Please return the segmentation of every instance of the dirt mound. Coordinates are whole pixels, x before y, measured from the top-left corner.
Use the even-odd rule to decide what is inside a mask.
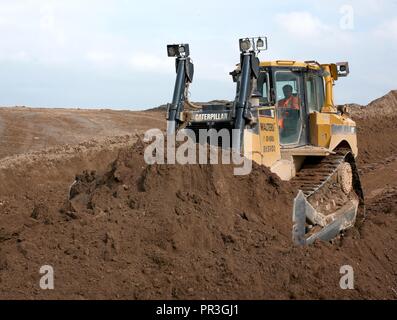
[[[367,210],[369,214],[373,214],[375,215],[379,212],[383,212],[387,214],[394,215],[397,217],[397,187],[389,187],[371,201],[371,205],[369,206]],[[397,224],[394,224],[394,231],[397,232]]]
[[[397,142],[394,138],[397,134],[397,90],[389,92],[387,95],[375,100],[365,107],[352,107],[352,113],[353,119],[357,122],[359,153],[359,162],[361,165],[365,165],[381,161],[392,156],[397,153]]]
[[[244,221],[251,221],[270,226],[262,235],[262,240],[276,228],[283,243],[290,242],[292,225],[290,212],[294,193],[287,183],[282,182],[278,177],[263,166],[254,165],[251,175],[237,176],[233,174],[234,165],[146,165],[143,158],[144,144],[136,144],[133,148],[122,151],[109,172],[102,176],[86,172],[76,177],[76,182],[71,189],[71,201],[68,209],[77,215],[83,214],[94,215],[100,212],[109,212],[114,208],[151,220],[157,218],[156,224],[167,226],[180,235],[169,243],[175,249],[187,250],[201,242],[208,250],[217,249],[224,239],[238,240],[239,234],[233,234],[235,224]],[[184,226],[181,229],[172,226]]]
[[[394,116],[397,111],[397,90],[392,90],[387,94],[371,102],[367,106],[363,106],[351,104],[353,115],[356,118],[362,118],[366,119],[371,117],[372,118],[377,118],[387,116]]]
[[[58,158],[51,154],[35,154],[35,160],[30,159],[28,171],[23,163],[9,159],[1,168],[1,174],[13,183],[0,187],[0,298],[64,298],[189,299],[209,299],[372,298],[395,298],[391,288],[396,288],[396,250],[395,233],[384,233],[382,224],[395,223],[395,212],[376,210],[361,230],[353,229],[333,244],[318,243],[310,247],[294,247],[291,242],[291,210],[294,193],[289,184],[281,181],[266,168],[254,165],[251,175],[233,176],[233,166],[217,165],[146,165],[143,160],[144,145],[140,142],[131,148],[127,142],[114,148],[115,161],[110,160],[109,145],[104,145],[102,150],[96,145],[67,160],[58,149]],[[42,291],[38,286],[40,265],[53,265],[55,274],[55,291]],[[344,291],[339,288],[340,267],[346,264],[352,265],[356,274],[356,290]],[[103,169],[95,172],[82,170],[85,162],[88,168],[95,168],[101,163]],[[72,170],[83,172],[76,177],[76,183],[70,188],[73,181]],[[70,189],[72,200],[66,200]],[[66,167],[71,170],[60,175]]]

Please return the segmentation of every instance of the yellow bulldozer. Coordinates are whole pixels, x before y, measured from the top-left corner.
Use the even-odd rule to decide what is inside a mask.
[[[232,133],[231,148],[250,158],[257,163],[268,167],[283,180],[288,181],[299,190],[295,202],[292,216],[294,223],[292,235],[296,244],[311,244],[317,239],[330,240],[336,237],[340,232],[353,226],[359,217],[364,218],[364,197],[355,160],[358,152],[357,143],[356,124],[349,116],[347,107],[336,107],[333,101],[333,86],[338,79],[349,75],[349,66],[348,62],[321,64],[315,61],[298,62],[290,60],[260,61],[257,54],[267,49],[267,37],[256,37],[254,38],[243,38],[239,40],[240,60],[236,67],[230,74],[236,84],[236,94],[233,102],[196,105],[188,100],[188,88],[193,79],[194,69],[188,44],[175,44],[167,46],[168,56],[176,58],[176,79],[172,103],[167,107],[167,134],[173,134],[182,128],[188,128],[197,133],[201,129],[229,129]]]

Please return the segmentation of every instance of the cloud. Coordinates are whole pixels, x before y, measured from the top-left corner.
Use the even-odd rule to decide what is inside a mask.
[[[397,18],[395,18],[384,22],[374,29],[373,34],[376,37],[380,37],[381,39],[388,40],[392,40],[397,41]]]
[[[285,31],[294,36],[304,39],[316,38],[320,37],[323,33],[328,32],[332,29],[330,27],[322,23],[320,19],[314,16],[309,12],[302,11],[304,12],[294,12],[278,14],[276,16],[276,21],[279,26]]]

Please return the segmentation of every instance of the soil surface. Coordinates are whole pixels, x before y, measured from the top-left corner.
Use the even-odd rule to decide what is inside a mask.
[[[40,150],[66,144],[77,144],[94,138],[98,139],[129,134],[134,134],[150,128],[165,128],[164,112],[156,111],[139,112],[107,110],[107,109],[98,110],[76,109],[53,109],[18,107],[12,108],[0,108],[0,158],[17,154]]]
[[[255,299],[397,299],[397,153],[395,115],[397,109],[396,92],[392,92],[366,107],[354,106],[352,113],[358,125],[359,153],[358,162],[366,198],[367,218],[363,224],[352,229],[331,243],[318,242],[308,247],[295,247],[291,240],[291,221],[292,203],[296,190],[263,167],[255,165],[249,176],[234,176],[232,165],[147,165],[142,158],[145,146],[139,137],[146,128],[165,128],[164,112],[129,112],[125,111],[7,108],[0,109],[0,243],[0,298],[9,299]],[[44,264],[54,267],[55,290],[40,290],[40,269]],[[355,274],[354,290],[340,290],[340,267],[351,264]]]

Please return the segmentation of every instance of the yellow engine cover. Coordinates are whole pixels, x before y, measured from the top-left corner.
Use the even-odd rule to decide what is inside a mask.
[[[354,121],[348,118],[338,114],[328,113],[320,113],[316,112],[310,114],[309,118],[310,134],[310,141],[312,145],[327,148],[331,150],[337,147],[340,143],[345,142],[349,145],[354,155],[357,155],[357,144],[356,125]]]

